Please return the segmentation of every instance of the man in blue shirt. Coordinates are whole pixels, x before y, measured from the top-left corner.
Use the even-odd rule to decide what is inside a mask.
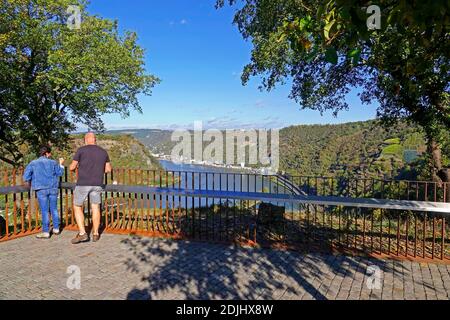
[[[31,189],[36,192],[42,216],[42,233],[38,234],[36,237],[40,239],[46,239],[50,238],[49,221],[49,212],[51,212],[53,224],[53,234],[57,235],[60,233],[59,226],[60,222],[57,207],[58,190],[59,184],[59,178],[64,174],[63,158],[59,158],[59,164],[55,161],[50,159],[51,155],[51,149],[47,145],[40,148],[40,157],[34,161],[30,162],[26,168],[22,179],[29,184],[31,180]]]

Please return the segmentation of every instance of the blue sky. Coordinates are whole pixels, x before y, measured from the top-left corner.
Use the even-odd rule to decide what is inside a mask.
[[[146,65],[148,72],[159,77],[163,81],[154,88],[153,95],[140,97],[143,114],[134,111],[129,118],[122,119],[119,115],[107,115],[103,118],[107,128],[157,128],[192,127],[194,121],[203,121],[204,127],[221,129],[250,127],[257,128],[279,128],[294,124],[337,123],[370,119],[375,118],[375,106],[361,105],[355,91],[348,96],[348,101],[351,106],[349,111],[340,113],[337,118],[328,113],[322,116],[318,112],[309,110],[300,110],[300,106],[288,98],[290,86],[280,86],[272,92],[261,92],[258,88],[259,81],[254,77],[247,86],[242,86],[240,76],[243,66],[250,61],[251,43],[244,41],[232,21],[235,8],[227,7],[217,11],[214,7],[215,0],[92,0],[88,11],[106,18],[117,19],[121,30],[137,31],[140,45],[146,50]]]

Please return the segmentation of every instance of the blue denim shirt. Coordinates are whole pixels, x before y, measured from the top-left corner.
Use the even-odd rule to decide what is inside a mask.
[[[31,181],[31,186],[33,190],[52,189],[58,188],[59,184],[59,178],[64,174],[64,169],[55,161],[43,156],[39,158],[30,162],[26,168],[23,176],[23,180],[28,182]]]

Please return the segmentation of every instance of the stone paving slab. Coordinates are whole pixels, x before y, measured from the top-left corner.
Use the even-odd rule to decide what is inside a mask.
[[[384,260],[337,255],[303,254],[295,252],[248,248],[194,242],[104,234],[99,242],[71,245],[69,240],[76,234],[67,231],[49,240],[39,240],[32,237],[22,238],[0,244],[0,299],[279,299],[288,300],[311,299],[384,299],[435,299],[450,300],[450,266],[402,261]],[[79,269],[80,289],[75,286]]]

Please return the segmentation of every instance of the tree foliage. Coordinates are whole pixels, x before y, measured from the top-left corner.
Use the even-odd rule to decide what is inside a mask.
[[[234,21],[244,38],[253,41],[251,61],[244,69],[242,80],[245,85],[251,76],[262,76],[262,88],[269,90],[289,79],[292,83],[291,98],[296,100],[302,107],[322,111],[332,110],[335,114],[349,107],[344,97],[355,87],[361,90],[360,97],[363,103],[370,103],[375,99],[379,104],[378,117],[389,126],[401,119],[407,119],[423,127],[427,137],[435,179],[438,175],[443,180],[450,181],[450,171],[442,166],[440,150],[450,126],[450,66],[449,62],[450,48],[450,26],[449,3],[445,0],[424,1],[418,0],[405,1],[395,0],[366,1],[350,0],[331,0],[327,1],[307,0],[229,0],[229,5],[239,5]],[[381,10],[381,29],[368,30],[367,21],[373,12],[366,12],[370,5],[378,5]],[[218,0],[217,7],[224,6],[225,0]]]
[[[375,178],[390,178],[415,180],[428,178],[422,170],[423,154],[426,150],[423,133],[416,127],[400,121],[397,126],[386,128],[381,126],[375,120],[329,125],[300,125],[283,128],[280,132],[280,169],[294,175]]]
[[[97,131],[103,129],[102,115],[109,113],[118,113],[125,117],[132,109],[141,111],[137,98],[139,94],[150,94],[153,86],[159,81],[156,77],[146,74],[144,62],[144,51],[137,43],[137,35],[131,32],[119,33],[117,22],[90,15],[86,12],[87,0],[0,0],[0,159],[14,165],[20,164],[23,159],[23,151],[20,147],[25,144],[36,150],[40,145],[50,143],[62,148],[67,142],[68,134],[78,126],[83,125]],[[81,16],[81,29],[69,28],[68,21],[70,15],[66,12],[70,5],[79,5]]]

